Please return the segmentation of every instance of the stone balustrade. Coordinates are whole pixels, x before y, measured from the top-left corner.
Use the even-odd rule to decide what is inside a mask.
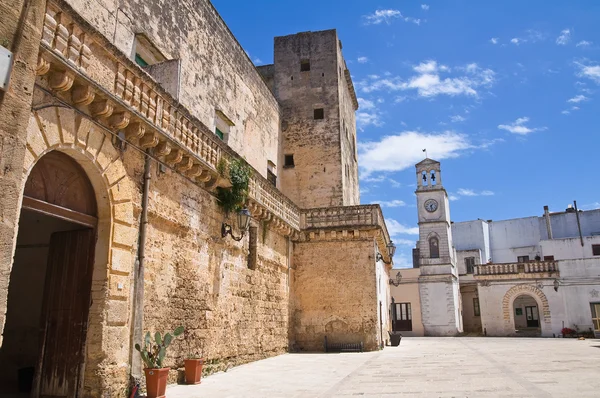
[[[356,206],[346,206],[308,209],[302,211],[301,224],[302,229],[313,229],[334,228],[359,229],[362,227],[379,227],[382,229],[386,243],[390,240],[381,209],[379,205],[360,205]]]
[[[206,189],[211,190],[219,186],[227,186],[228,181],[220,176],[217,170],[220,162],[228,163],[237,155],[199,120],[194,117],[150,76],[93,29],[65,4],[57,5],[49,0],[45,16],[37,72],[40,77],[38,84],[62,102],[70,104],[115,135],[122,134],[127,141],[141,150],[152,149],[153,156],[179,173]],[[255,170],[250,182],[249,197],[249,207],[253,215],[259,219],[270,221],[272,226],[287,235],[300,229],[300,209]]]
[[[542,274],[548,274],[550,275],[559,272],[558,261],[535,261],[537,262],[515,263],[504,263],[494,264],[496,263],[474,266],[474,276],[503,275],[512,275],[523,274],[526,278],[526,275],[536,274],[535,276]]]

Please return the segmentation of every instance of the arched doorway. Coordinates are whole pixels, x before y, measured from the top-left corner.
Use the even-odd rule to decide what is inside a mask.
[[[513,300],[513,312],[514,326],[516,334],[520,336],[541,336],[541,322],[539,313],[540,313],[538,304],[535,298],[527,294],[521,294]]]
[[[61,152],[53,151],[41,157],[33,168],[25,185],[16,249],[10,278],[4,339],[0,352],[0,394],[30,393],[34,396],[50,396],[75,397],[83,380],[85,344],[89,312],[97,219],[97,208],[94,190],[86,174],[76,161]]]

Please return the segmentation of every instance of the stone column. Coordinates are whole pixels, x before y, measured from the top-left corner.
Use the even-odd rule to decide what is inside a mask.
[[[7,91],[0,91],[0,332],[4,329],[9,279],[15,247],[22,189],[25,178],[23,167],[26,148],[25,144],[28,124],[30,117],[40,40],[46,4],[46,0],[0,0],[0,13],[2,20],[0,27],[0,44],[13,52],[13,66],[11,79]],[[3,341],[0,336],[0,346]]]

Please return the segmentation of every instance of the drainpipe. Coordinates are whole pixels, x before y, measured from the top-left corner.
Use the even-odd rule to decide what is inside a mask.
[[[145,157],[143,183],[142,207],[140,224],[139,228],[138,251],[134,269],[134,295],[133,300],[132,323],[131,344],[130,351],[131,377],[134,384],[142,377],[142,361],[140,355],[134,347],[136,343],[141,343],[143,339],[143,313],[144,291],[144,271],[145,249],[146,234],[148,221],[148,201],[151,176],[151,159],[147,151]]]
[[[548,239],[551,240],[553,239],[553,235],[551,225],[551,223],[549,211],[549,207],[547,206],[548,205],[544,206],[544,216],[546,224]]]
[[[575,200],[574,202],[574,206],[575,210],[578,229],[581,245],[583,248],[584,244],[584,243],[581,230],[580,219],[578,210],[577,205]]]

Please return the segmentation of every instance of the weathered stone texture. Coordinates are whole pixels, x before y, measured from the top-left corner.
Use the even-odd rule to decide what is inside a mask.
[[[214,131],[216,124],[216,109],[222,112],[234,123],[226,143],[266,177],[268,160],[278,165],[279,129],[279,105],[257,71],[253,64],[214,8],[208,0],[194,1],[188,0],[165,3],[159,0],[102,0],[91,2],[84,0],[67,0],[68,4],[102,34],[113,43],[128,57],[135,53],[135,32],[144,34],[168,60],[179,59],[181,64],[178,90],[174,89],[172,78],[167,88],[170,93],[178,91],[179,100],[193,115]],[[158,81],[165,81],[164,73],[159,75]]]
[[[349,97],[343,72],[345,68],[336,31],[329,30],[318,32],[309,32],[275,38],[273,87],[276,97],[281,105],[282,113],[282,150],[279,163],[283,165],[284,155],[293,155],[295,166],[282,169],[281,190],[302,208],[349,205],[358,204],[356,158],[349,153],[348,136],[355,137],[355,122],[351,104],[346,103]],[[324,118],[314,120],[314,109],[324,109]],[[310,61],[310,71],[301,71],[301,61]],[[270,68],[261,69],[269,82],[271,72]]]
[[[295,343],[298,349],[308,351],[323,350],[324,337],[328,336],[329,341],[339,343],[355,343],[362,342],[367,350],[377,349],[378,329],[377,286],[373,254],[374,246],[373,239],[364,238],[340,240],[309,241],[296,244],[294,250],[295,273],[294,278],[294,317]]]

